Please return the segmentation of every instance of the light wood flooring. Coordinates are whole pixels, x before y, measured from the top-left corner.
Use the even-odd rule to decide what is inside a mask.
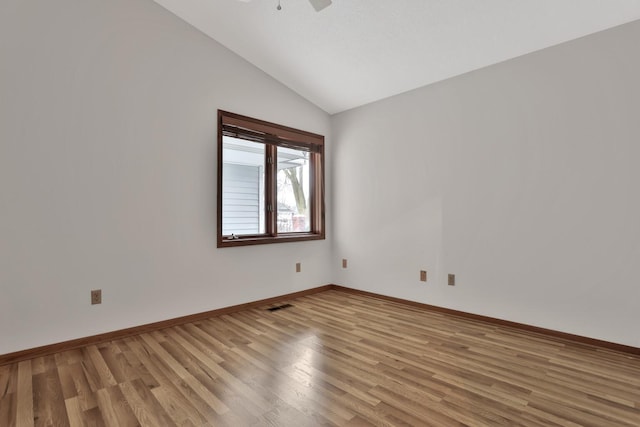
[[[503,327],[481,323],[361,295],[332,290],[288,301],[293,307],[272,312],[257,308],[14,364],[0,366],[0,426],[205,426],[397,426],[401,425],[478,426],[520,425],[533,426],[640,426],[640,358]]]

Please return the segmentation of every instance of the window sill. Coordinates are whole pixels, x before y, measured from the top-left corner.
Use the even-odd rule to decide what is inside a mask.
[[[282,234],[276,237],[272,236],[261,236],[243,237],[232,239],[228,238],[224,238],[218,241],[217,247],[220,248],[240,246],[256,245],[278,243],[296,242],[312,240],[325,240],[325,234],[307,233],[293,233],[291,234]]]

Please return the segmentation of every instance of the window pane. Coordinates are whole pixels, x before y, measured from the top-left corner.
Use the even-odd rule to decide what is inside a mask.
[[[310,164],[308,152],[288,148],[278,147],[277,152],[278,165],[277,182],[277,232],[309,232],[311,228],[309,191]]]
[[[223,151],[222,228],[222,234],[226,236],[234,235],[261,234],[265,232],[264,204],[265,200],[264,190],[265,154],[265,145],[231,137],[223,136]]]
[[[323,175],[324,136],[224,111],[218,109],[218,135],[217,230],[217,248],[325,239]]]

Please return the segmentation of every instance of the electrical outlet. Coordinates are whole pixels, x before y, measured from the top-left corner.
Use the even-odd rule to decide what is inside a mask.
[[[448,274],[448,285],[451,286],[455,286],[455,274]]]
[[[342,259],[342,268],[346,269],[347,267],[347,259]]]
[[[295,268],[296,273],[302,272],[301,271],[301,263],[299,262],[297,262]]]
[[[425,270],[421,270],[420,273],[420,281],[426,282],[427,280],[427,271]]]
[[[93,305],[97,304],[101,304],[102,300],[101,294],[101,290],[92,290],[91,293],[91,304]]]

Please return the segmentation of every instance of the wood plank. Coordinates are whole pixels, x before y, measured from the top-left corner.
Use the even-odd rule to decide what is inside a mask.
[[[68,419],[70,427],[81,427],[84,425],[84,421],[83,412],[80,406],[79,400],[76,396],[71,398],[65,399],[65,407],[67,411]]]
[[[121,426],[125,427],[132,426],[137,426],[139,423],[137,418],[131,407],[137,401],[129,399],[125,400],[122,390],[119,385],[101,389],[96,393],[97,397],[98,405],[101,414],[104,421],[107,426]]]
[[[12,427],[16,426],[17,422],[17,400],[16,393],[5,393],[0,399],[0,426],[5,426]],[[33,420],[31,424],[33,426]]]
[[[33,376],[33,417],[35,426],[54,426],[65,427],[69,426],[69,419],[67,414],[57,370],[50,370],[48,369],[43,372]]]
[[[138,378],[130,382],[126,382],[119,384],[122,393],[135,415],[141,426],[157,427],[162,426],[172,426],[177,425],[172,420],[163,407],[159,403],[152,394]]]
[[[18,364],[17,399],[17,420],[16,424],[19,426],[34,426],[33,389],[33,379],[30,361],[23,361]]]

